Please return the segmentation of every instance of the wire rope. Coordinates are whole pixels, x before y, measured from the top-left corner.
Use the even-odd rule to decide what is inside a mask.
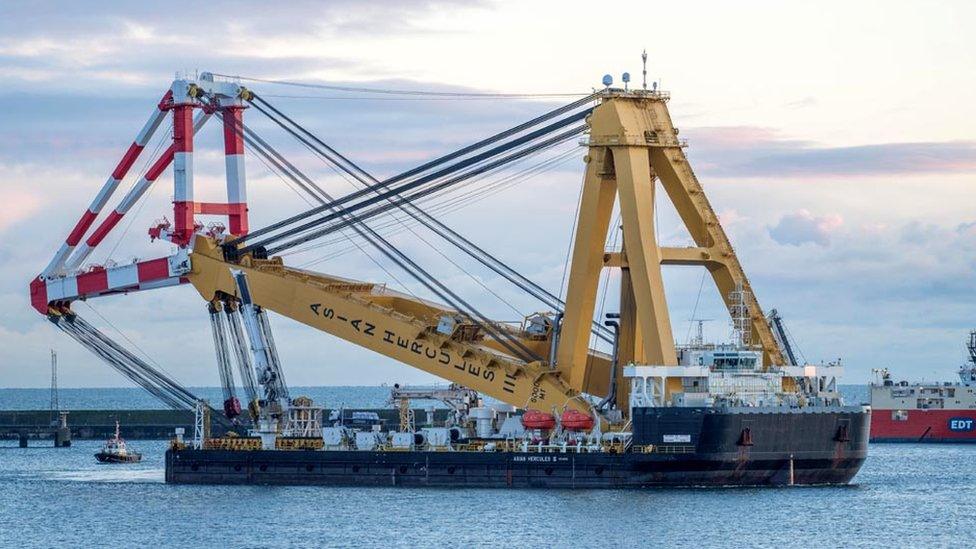
[[[509,98],[513,99],[530,98],[579,97],[592,95],[592,93],[497,93],[475,92],[454,92],[423,90],[405,90],[399,89],[333,85],[302,82],[216,73],[211,73],[215,76],[239,80],[265,83],[304,88],[359,93],[369,93],[387,95],[406,95],[451,98]]]

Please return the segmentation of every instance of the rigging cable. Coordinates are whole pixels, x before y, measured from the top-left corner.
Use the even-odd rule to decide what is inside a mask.
[[[81,302],[87,306],[87,308],[110,327],[123,339],[146,358],[151,364],[165,374],[171,375],[162,365],[152,358],[152,356],[139,346],[114,324],[91,305],[89,301],[85,300]]]
[[[273,163],[298,185],[307,190],[309,186],[318,192],[307,191],[326,208],[333,209],[333,217],[349,218],[349,224],[374,247],[431,291],[496,340],[514,356],[526,362],[539,360],[538,356],[503,327],[498,326],[408,257],[365,223],[333,205],[336,201],[326,192],[268,145],[267,151],[256,142],[252,142],[253,149]]]
[[[355,231],[383,254],[435,294],[490,335],[515,356],[524,361],[529,362],[537,359],[532,351],[504,329],[496,330],[491,327],[493,323],[469,304],[372,229],[362,220],[349,216],[349,221]],[[313,193],[313,197],[323,204],[327,204],[333,200],[331,196],[315,184],[289,162],[287,165],[303,180],[317,190],[319,194]],[[253,147],[259,154],[268,154],[259,147]],[[296,184],[302,185],[297,178],[292,177]]]
[[[408,215],[518,287],[554,309],[560,309],[564,307],[559,299],[489,253],[435,218],[411,202],[402,202],[396,205]],[[350,173],[357,181],[379,193],[378,187],[386,186],[370,174],[323,142],[313,134],[290,119],[282,115],[307,136],[330,152],[336,155],[362,176]],[[335,163],[335,159],[329,157],[315,147],[308,147],[325,159]],[[259,97],[254,96],[254,100],[259,101],[280,114],[278,110]],[[291,129],[272,118],[284,129],[294,135]],[[482,284],[483,287],[507,304],[502,298]],[[448,259],[451,263],[464,271],[458,264]],[[448,257],[431,245],[441,256]],[[258,107],[261,112],[268,115],[266,111]],[[373,184],[367,183],[364,178]]]
[[[410,291],[409,287],[405,284],[371,254],[353,237],[347,234],[343,233],[338,240],[347,239],[352,245],[349,250],[355,248],[361,252],[380,269],[396,282],[404,292],[414,297],[417,297]],[[306,197],[306,196],[300,193],[291,182],[290,182],[278,171],[261,155],[257,155],[258,160],[265,166],[268,171],[280,179],[285,185],[310,206],[314,205]],[[256,148],[253,142],[245,134],[243,137],[249,147]],[[306,193],[312,194],[312,191],[302,186]]]
[[[583,98],[545,113],[527,121],[450,153],[437,158],[383,181],[383,185],[389,185],[429,170],[450,161],[522,132],[543,122],[572,111],[592,101],[601,94],[593,93]],[[252,93],[253,99],[259,102],[285,120],[314,138],[315,136],[303,128],[296,122],[259,96]],[[358,169],[358,167],[343,156],[329,147],[339,157]]]
[[[476,277],[467,271],[460,265],[449,257],[442,251],[436,247],[417,233],[402,220],[395,216],[396,221],[400,223],[405,229],[410,231],[415,237],[427,245],[433,250],[481,286],[485,290],[493,295],[517,314],[524,317],[525,315],[521,312],[513,305],[498,294]],[[245,125],[243,129],[247,140],[248,137],[252,140],[260,143],[267,148],[270,148],[266,142],[252,130]],[[251,146],[251,140],[247,143]]]
[[[398,195],[389,204],[376,207],[357,217],[370,217],[393,207],[398,203],[409,201],[440,191],[468,178],[497,168],[541,149],[569,140],[585,131],[587,125],[583,124],[565,131],[530,147],[511,153],[501,158],[470,170],[457,176],[416,191],[409,195],[401,195],[402,189],[411,190],[433,179],[433,177],[425,177],[403,185],[398,189],[392,189],[351,205],[338,208],[338,212],[350,213]],[[245,246],[239,253],[246,253],[265,246],[265,244],[317,227],[340,216],[339,213],[333,213],[318,220],[312,221],[261,242]],[[308,232],[304,235],[267,249],[267,253],[276,253],[330,233],[342,227],[343,223],[339,222],[324,228]],[[340,206],[343,200],[336,200],[336,206]]]
[[[568,272],[575,239],[575,234],[582,204],[582,199],[586,178],[586,174],[584,170],[583,179],[580,185],[574,217],[568,240],[567,250],[564,262],[562,278],[560,284],[560,300],[565,292],[569,292],[566,283],[566,279]]]
[[[54,323],[84,346],[102,358],[118,371],[174,409],[192,409],[198,399],[190,392],[161,372],[122,347],[89,324],[76,314],[72,313],[68,315],[60,315],[49,317]]]
[[[372,93],[386,95],[409,95],[454,98],[500,98],[563,97],[574,97],[590,94],[574,93],[496,93],[474,92],[444,92],[424,90],[406,90],[321,84],[308,83],[224,74],[218,73],[210,73],[215,76],[226,78],[306,88],[359,93]]]
[[[564,163],[573,157],[577,151],[574,147],[532,165],[512,174],[508,174],[494,180],[489,179],[493,174],[485,174],[471,178],[445,191],[443,200],[435,202],[433,197],[418,199],[417,204],[431,204],[425,207],[425,212],[431,215],[435,213],[452,213],[473,203],[505,189]],[[288,252],[281,255],[290,255],[322,247],[324,243],[318,243],[302,249]],[[478,183],[486,183],[483,187],[468,189]],[[523,162],[525,158],[514,162],[513,165]]]
[[[622,228],[620,224],[622,215],[619,211],[615,221],[611,228],[610,234],[608,233],[605,243],[605,249],[616,250],[617,242],[619,236],[622,232]],[[610,280],[611,270],[606,268],[606,273],[603,284],[603,294],[597,319],[604,319],[606,301],[608,293]],[[622,283],[622,274],[621,276],[621,285]]]
[[[532,177],[566,163],[570,159],[574,158],[576,152],[574,148],[539,163],[518,173],[491,182],[483,188],[467,191],[459,195],[450,197],[427,208],[428,213],[452,213],[507,189],[516,183],[523,182]],[[285,252],[281,256],[296,255],[334,244],[342,239],[336,238],[320,242],[302,249]],[[302,268],[317,264],[342,255],[352,249],[347,247],[333,252],[302,264]],[[390,228],[397,223],[388,222],[376,227],[377,230]],[[470,181],[458,186],[470,185]],[[399,230],[389,234],[400,234]],[[412,223],[408,219],[405,223]],[[430,200],[421,200],[425,202]]]
[[[424,172],[520,132],[532,126],[567,112],[566,108],[577,103],[586,104],[581,100],[543,115],[527,122],[451,153],[438,158],[386,180],[380,182],[384,187]],[[324,206],[301,213],[258,230],[254,231],[231,242],[231,244],[237,244],[270,233],[328,209]],[[460,162],[427,177],[422,184],[447,175],[502,152],[498,147],[464,162]],[[341,199],[341,204],[362,197],[371,191],[361,190],[345,196]],[[548,130],[532,137],[532,139],[554,130],[553,126],[548,126]],[[519,143],[511,143],[508,148],[514,147],[526,141]]]
[[[106,257],[105,263],[109,262],[144,207],[156,186],[157,185],[151,185],[146,193],[140,198],[139,203],[135,210],[132,214],[128,215],[129,219],[127,224],[122,230]],[[170,126],[168,131],[163,133],[157,138],[157,142],[151,154],[147,156],[132,187],[138,184],[149,168],[158,158],[158,154],[164,143],[172,138],[172,122],[170,122]]]
[[[691,344],[691,333],[694,325],[695,317],[696,316],[703,290],[705,278],[707,270],[702,271],[698,292],[691,316],[689,319],[689,325],[686,337],[686,343]]]
[[[381,182],[259,96],[253,94],[250,101],[252,105],[326,161],[347,173],[362,184],[365,190],[371,190],[431,230],[519,288],[557,311],[564,309],[565,305],[561,299],[549,292],[455,231],[434,218],[413,203],[417,195],[406,201],[397,192],[381,194],[378,188],[387,187],[391,182],[402,179],[411,174],[421,172],[425,166],[432,166],[476,149],[483,144],[512,135],[536,123],[569,111],[588,102],[592,96],[555,110],[487,139],[385,181]],[[613,341],[609,330],[598,322],[593,322],[593,328],[603,341]],[[546,131],[545,128],[503,146],[507,147],[531,140],[527,139]],[[317,231],[306,238],[317,238],[327,233]],[[389,209],[384,207],[367,213],[371,216]],[[479,161],[489,157],[488,152],[471,159]],[[291,124],[293,129],[271,114],[269,110]],[[573,116],[585,117],[592,109],[587,109]],[[280,246],[267,252],[272,253],[283,250],[286,246]],[[558,128],[565,124],[561,121],[549,126]],[[464,269],[448,258],[450,262],[470,276]],[[248,246],[239,253],[246,253],[252,247]],[[441,251],[434,248],[440,255],[447,258]],[[485,286],[481,281],[472,276],[480,285]],[[310,144],[309,139],[320,146]],[[263,242],[252,246],[263,246]],[[304,138],[299,131],[310,139]],[[335,223],[332,230],[337,230]]]

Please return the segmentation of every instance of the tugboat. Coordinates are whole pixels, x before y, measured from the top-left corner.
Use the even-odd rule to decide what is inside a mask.
[[[887,368],[874,370],[878,380],[871,384],[871,405],[874,412],[871,419],[871,442],[976,443],[976,330],[970,332],[967,344],[968,360],[958,371],[959,381],[921,382],[895,381]]]
[[[131,451],[127,448],[126,443],[120,436],[120,431],[119,422],[116,420],[116,427],[114,437],[107,440],[101,451],[95,454],[96,459],[102,463],[131,463],[141,461],[141,454],[137,452]]]

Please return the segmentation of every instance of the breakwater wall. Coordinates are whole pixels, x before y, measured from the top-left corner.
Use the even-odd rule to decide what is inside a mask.
[[[119,424],[122,437],[129,439],[164,439],[172,437],[176,428],[183,427],[187,437],[192,437],[194,422],[194,412],[181,410],[78,410],[68,412],[67,423],[73,440],[94,439],[105,439],[113,436],[116,420]],[[47,410],[18,410],[14,411],[0,411],[0,438],[15,439],[24,436],[34,439],[48,439],[54,436],[51,413]],[[345,415],[357,411],[376,412],[387,427],[399,425],[399,410],[389,408],[353,410],[346,408]],[[215,418],[212,422],[212,433],[217,437],[228,429]],[[414,409],[416,423],[419,427],[427,421],[425,409]],[[449,410],[439,409],[434,411],[434,422],[444,422]],[[325,410],[326,419],[330,410]]]

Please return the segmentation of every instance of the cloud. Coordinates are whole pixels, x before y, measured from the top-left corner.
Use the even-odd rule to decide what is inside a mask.
[[[959,224],[956,228],[956,233],[963,237],[970,238],[968,239],[973,240],[976,235],[976,222],[967,222]]]
[[[735,225],[749,221],[748,217],[742,215],[739,211],[729,208],[731,209],[726,209],[719,212],[717,214],[724,228],[728,228]]]
[[[40,199],[35,195],[19,191],[0,191],[0,233],[1,233],[14,225],[28,218],[39,210],[40,203]]]
[[[816,98],[811,96],[807,96],[797,100],[786,103],[786,107],[793,109],[798,109],[817,106],[819,102]]]
[[[958,173],[976,170],[976,141],[962,141],[884,143],[854,146],[830,147],[808,141],[785,138],[773,129],[744,126],[736,127],[709,127],[691,128],[682,133],[689,136],[690,150],[701,173],[716,177],[820,177]]]
[[[911,245],[919,245],[928,243],[938,238],[944,233],[944,229],[935,223],[925,223],[917,221],[911,221],[904,225],[900,232],[900,242]]]
[[[843,218],[839,215],[816,216],[805,210],[800,210],[794,213],[784,215],[776,225],[768,227],[768,232],[771,238],[780,244],[798,246],[808,243],[812,243],[821,246],[829,246],[831,234],[843,225]]]
[[[107,87],[146,87],[159,75],[173,74],[173,70],[205,70],[276,77],[308,78],[311,73],[342,69],[347,74],[375,76],[383,71],[357,58],[348,43],[380,36],[390,39],[414,35],[427,36],[445,31],[426,27],[422,21],[450,6],[452,10],[480,10],[483,2],[404,0],[363,3],[350,0],[319,2],[308,0],[292,2],[286,7],[257,4],[243,9],[241,4],[219,0],[193,7],[193,17],[160,17],[157,9],[150,4],[105,1],[96,8],[70,1],[43,5],[18,4],[0,7],[0,77],[5,78],[5,90],[31,91],[54,89],[81,89],[98,94]]]

